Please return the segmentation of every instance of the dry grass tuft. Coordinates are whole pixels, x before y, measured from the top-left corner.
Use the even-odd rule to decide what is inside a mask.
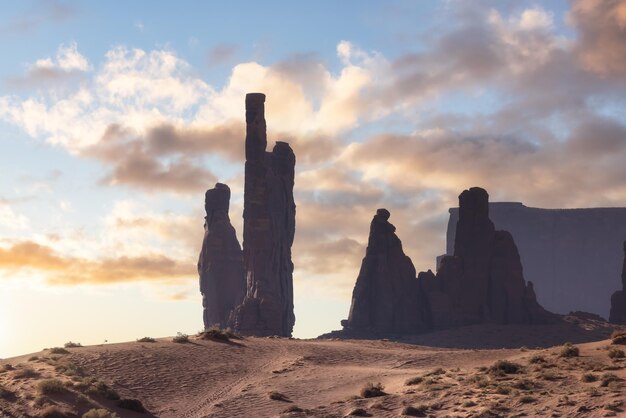
[[[570,343],[565,343],[561,349],[559,355],[559,357],[568,358],[574,357],[578,357],[579,355],[579,348],[575,346]]]
[[[376,383],[369,382],[360,390],[360,396],[364,398],[369,398],[383,396],[388,395],[384,391],[384,386],[380,382]]]
[[[178,332],[176,336],[174,338],[173,336],[172,342],[179,343],[188,343],[189,341],[189,336],[186,334],[185,334]]]
[[[38,382],[37,387],[38,392],[44,395],[60,394],[68,392],[65,384],[61,380],[54,378],[50,379],[46,379]]]

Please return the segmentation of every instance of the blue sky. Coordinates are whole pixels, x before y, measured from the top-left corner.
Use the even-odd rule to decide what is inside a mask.
[[[286,138],[297,154],[296,202],[298,209],[295,247],[296,337],[312,337],[339,327],[339,321],[347,316],[351,292],[365,248],[369,222],[378,207],[387,207],[417,271],[433,268],[435,256],[443,252],[447,210],[466,186],[486,186],[494,200],[522,201],[533,207],[624,206],[626,195],[624,94],[626,90],[626,2],[621,0],[523,1],[464,1],[218,2],[77,2],[50,0],[4,3],[0,15],[0,41],[4,55],[0,71],[0,358],[76,340],[86,344],[196,331],[202,326],[195,263],[202,239],[203,193],[218,180],[227,182],[233,191],[231,218],[241,240],[244,94],[253,90],[266,93],[269,142]]]

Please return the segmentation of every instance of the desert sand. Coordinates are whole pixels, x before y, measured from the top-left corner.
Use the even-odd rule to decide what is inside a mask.
[[[540,416],[557,417],[588,417],[625,416],[626,380],[626,358],[609,358],[609,349],[626,347],[612,344],[608,336],[613,329],[603,322],[570,318],[567,322],[555,325],[503,327],[489,326],[470,327],[419,336],[411,341],[261,338],[250,337],[225,341],[203,339],[193,336],[185,343],[176,343],[170,338],[160,338],[153,342],[137,342],[68,348],[66,354],[52,354],[50,349],[1,361],[0,367],[0,416],[13,417],[42,416],[79,416],[94,408],[108,409],[123,417],[341,417],[349,415],[383,417],[413,416],[452,417]],[[140,400],[149,413],[140,414],[116,406],[118,401],[107,399],[109,390],[122,397]],[[575,343],[580,356],[561,357],[563,347],[554,343],[565,338]],[[386,395],[368,398],[360,392],[367,383],[381,384]],[[57,390],[46,390],[44,383],[56,378],[64,384]],[[598,341],[581,343],[585,339]]]

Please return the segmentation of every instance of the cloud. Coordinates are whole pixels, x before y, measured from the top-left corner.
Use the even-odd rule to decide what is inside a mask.
[[[9,229],[19,230],[23,230],[28,228],[30,224],[29,218],[22,214],[16,213],[10,205],[8,201],[0,199],[0,225]]]
[[[11,77],[6,80],[9,85],[22,88],[43,85],[50,85],[62,83],[77,79],[84,73],[90,70],[91,66],[84,56],[77,51],[77,43],[73,42],[66,46],[62,44],[58,48],[55,59],[49,57],[40,59],[28,67],[25,75],[18,77]]]
[[[13,17],[7,22],[0,25],[0,34],[19,34],[23,35],[32,32],[47,23],[60,23],[76,15],[78,11],[75,7],[65,2],[53,0],[40,0],[35,2],[33,7],[20,14]]]
[[[175,192],[198,196],[222,175],[239,187],[242,182],[244,95],[255,90],[267,92],[266,111],[269,144],[278,139],[290,141],[297,155],[296,200],[298,207],[296,239],[293,250],[297,279],[314,281],[345,290],[353,285],[366,244],[369,223],[378,206],[388,208],[406,251],[419,271],[434,266],[434,257],[443,252],[448,207],[457,205],[457,195],[465,188],[478,185],[488,188],[493,200],[517,200],[533,206],[560,207],[623,205],[626,200],[625,125],[626,85],[619,76],[623,32],[619,32],[623,2],[572,1],[571,19],[575,37],[559,29],[561,15],[539,6],[517,9],[512,13],[464,2],[461,8],[452,7],[444,29],[420,38],[423,42],[397,56],[387,56],[347,40],[338,40],[331,63],[314,53],[297,53],[266,66],[254,61],[233,63],[225,85],[217,87],[200,78],[196,69],[170,49],[145,50],[118,46],[105,53],[102,65],[88,72],[85,83],[59,95],[36,94],[0,97],[0,117],[24,129],[29,135],[66,149],[77,157],[95,159],[105,166],[104,184],[132,187],[144,193]],[[200,239],[202,214],[187,214],[184,219],[136,208],[123,213],[120,208],[107,220],[110,233],[133,239],[120,246],[129,251],[139,243],[160,237],[160,247],[169,245],[195,258]],[[237,56],[227,47],[215,51],[215,62],[233,60]]]
[[[623,79],[626,74],[626,0],[573,0],[569,18],[578,31],[579,37],[576,49],[583,63],[589,70],[605,76],[615,76]]]
[[[123,282],[144,281],[167,283],[175,283],[197,274],[194,265],[184,265],[166,256],[158,254],[135,257],[129,257],[105,258],[97,260],[69,257],[60,254],[50,247],[31,241],[18,241],[7,247],[0,247],[0,269],[4,270],[7,275],[22,274],[26,271],[33,271],[43,273],[50,285],[111,284]]]
[[[226,64],[232,61],[235,57],[239,50],[239,46],[232,44],[225,43],[223,44],[219,44],[209,50],[207,56],[209,66],[221,65]]]

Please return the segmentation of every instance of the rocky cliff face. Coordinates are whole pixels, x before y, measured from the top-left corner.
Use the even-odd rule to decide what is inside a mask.
[[[436,275],[431,271],[421,272],[415,280],[415,271],[409,258],[405,256],[393,226],[387,222],[389,212],[380,209],[371,224],[369,244],[354,291],[350,316],[343,324],[346,332],[358,331],[378,335],[386,330],[388,334],[408,334],[457,326],[484,323],[513,324],[547,323],[553,316],[537,303],[532,283],[525,283],[519,253],[510,233],[496,230],[489,217],[488,193],[482,188],[472,188],[459,195],[460,215],[456,228],[455,255],[442,257],[440,268]]]
[[[401,242],[395,233],[395,227],[388,220],[391,214],[385,209],[379,209],[371,222],[368,245],[354,289],[349,317],[344,323],[345,328],[356,334],[378,335],[409,334],[425,330],[418,304],[418,286],[413,264],[403,251]]]
[[[205,206],[206,214],[204,227],[205,231],[202,247],[198,262],[198,270],[200,278],[200,290],[202,294],[203,310],[203,320],[205,329],[211,326],[216,325],[222,328],[233,326],[233,310],[242,300],[245,294],[246,287],[242,251],[235,232],[228,215],[229,210],[230,190],[226,184],[217,183],[213,189],[207,190],[205,197]]]
[[[562,314],[579,310],[595,313],[607,318],[609,314],[609,301],[613,292],[621,288],[620,275],[622,264],[622,244],[626,236],[626,208],[547,209],[528,207],[520,203],[510,202],[494,202],[489,204],[489,216],[497,230],[505,230],[511,233],[518,248],[523,264],[525,277],[534,283],[539,302],[548,310]],[[447,255],[453,255],[455,250],[455,238],[459,212],[458,208],[452,208],[450,212],[447,237]]]
[[[626,240],[623,245],[624,253],[624,258],[621,278],[622,284],[622,290],[619,290],[614,293],[611,298],[611,307],[609,321],[613,323],[626,325]]]
[[[264,117],[264,107],[265,95],[258,93],[246,95],[246,137],[245,152],[244,229],[243,256],[247,282],[246,296],[242,304],[237,308],[235,316],[235,327],[238,332],[247,335],[266,336],[270,335],[291,336],[295,320],[293,309],[293,264],[291,260],[291,251],[295,230],[295,205],[293,194],[295,167],[295,154],[286,142],[277,142],[272,151],[267,153],[266,123]]]

